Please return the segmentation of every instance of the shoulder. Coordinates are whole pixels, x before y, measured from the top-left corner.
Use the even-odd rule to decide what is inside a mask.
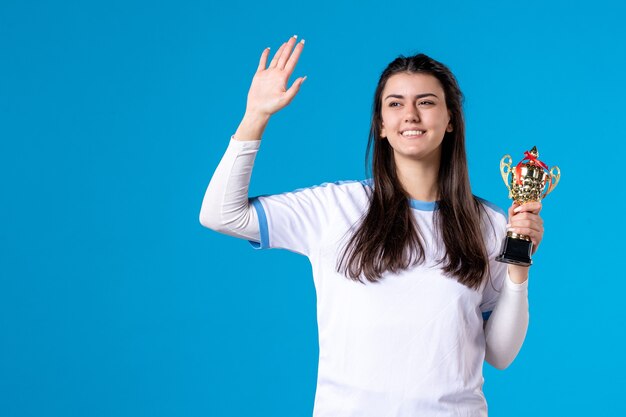
[[[498,235],[502,235],[506,230],[506,224],[508,223],[507,214],[505,210],[499,206],[478,196],[474,196],[480,203],[482,208],[481,219],[483,226],[490,226],[487,228],[494,231]]]
[[[477,201],[480,202],[485,211],[486,214],[492,219],[500,221],[506,221],[507,217],[507,214],[505,210],[499,206],[489,201],[478,196],[474,195]]]
[[[372,180],[370,179],[363,180],[343,180],[331,182],[325,182],[318,185],[297,189],[292,192],[297,192],[311,190],[323,192],[330,190],[331,191],[354,192],[364,191],[368,188],[371,188]]]
[[[506,233],[506,225],[508,222],[506,212],[499,206],[491,202],[476,196],[474,196],[480,203],[483,209],[481,213],[481,220],[483,231],[487,244],[488,251],[491,255],[490,256],[495,256],[495,253],[499,250],[501,242]]]
[[[344,180],[332,182],[325,182],[317,185],[296,189],[289,193],[302,194],[316,195],[320,197],[339,199],[360,199],[363,197],[368,195],[371,188],[371,181],[366,179],[367,180]]]
[[[323,206],[327,209],[333,206],[338,205],[342,206],[354,204],[360,206],[367,202],[372,183],[368,180],[340,180],[342,181],[326,182],[315,185],[277,194],[257,196],[262,200],[288,201],[304,203],[308,205],[319,205]]]

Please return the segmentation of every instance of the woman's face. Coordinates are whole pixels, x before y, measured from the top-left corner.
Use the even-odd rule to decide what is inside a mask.
[[[417,73],[398,73],[391,76],[387,81],[382,93],[381,113],[382,121],[381,137],[386,137],[393,150],[396,161],[400,158],[409,160],[430,160],[434,158],[440,158],[440,148],[445,132],[453,130],[445,100],[443,88],[437,78],[429,74]]]

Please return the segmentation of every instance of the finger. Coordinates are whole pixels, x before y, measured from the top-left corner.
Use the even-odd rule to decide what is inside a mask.
[[[306,80],[307,76],[304,76],[299,78],[295,80],[290,88],[286,91],[285,96],[288,104],[293,99],[299,90],[302,83]]]
[[[536,236],[531,236],[531,240],[533,244],[533,251],[532,253],[534,254],[537,248],[540,244],[541,242],[541,238],[535,237]]]
[[[257,72],[261,71],[265,69],[267,64],[267,59],[269,54],[270,48],[268,47],[266,48],[265,48],[261,55],[259,63],[257,70]]]
[[[517,213],[509,219],[509,223],[514,223],[518,221],[527,220],[534,222],[540,225],[543,225],[543,220],[540,216],[540,215],[532,213],[533,212],[519,212],[521,213]]]
[[[268,68],[272,68],[276,67],[277,64],[282,52],[286,45],[286,43],[283,43],[279,48],[275,54]]]
[[[261,52],[261,57],[259,60],[259,65],[256,70],[257,72],[262,71],[264,70],[267,65],[267,57],[270,53],[270,48],[268,47]]]
[[[539,225],[535,223],[526,223],[522,222],[514,224],[507,225],[507,231],[521,235],[529,236],[535,241],[541,241],[543,236],[544,232],[543,226]]]
[[[537,226],[537,228],[543,228],[543,219],[539,215],[531,213],[518,213],[509,219],[509,224],[506,226],[512,226],[514,227],[518,225],[525,226],[532,224]]]
[[[293,46],[296,42],[297,38],[296,34],[289,39],[285,48],[282,52],[278,62],[277,67],[279,69],[284,69],[287,60],[291,54]]]
[[[296,63],[297,63],[303,49],[305,42],[303,38],[296,46],[294,50],[288,60],[285,66],[285,70],[286,70],[288,75],[291,75],[292,72],[295,67]]]
[[[511,219],[516,213],[514,212],[515,208],[519,206],[517,203],[513,203],[508,209],[508,218]]]
[[[534,255],[536,252],[539,245],[540,244],[536,244],[536,246],[533,241],[533,245],[532,254],[530,255]]]
[[[514,228],[526,228],[535,230],[539,232],[543,231],[543,226],[541,222],[539,222],[534,219],[528,219],[518,220],[512,219],[514,220],[510,222],[509,227]]]
[[[515,213],[526,212],[532,212],[536,214],[537,214],[541,211],[542,206],[541,202],[536,201],[538,202],[528,202],[521,205],[515,208],[514,211]]]
[[[517,227],[519,228],[510,228],[509,231],[518,235],[521,235],[529,237],[534,244],[537,245],[540,243],[543,237],[543,233],[541,233],[534,229],[525,228],[521,227],[523,228]]]

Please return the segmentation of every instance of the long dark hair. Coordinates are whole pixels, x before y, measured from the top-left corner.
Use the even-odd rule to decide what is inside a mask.
[[[472,194],[469,180],[465,146],[465,127],[462,109],[463,95],[453,74],[445,65],[423,54],[419,54],[409,57],[400,56],[390,63],[382,73],[375,91],[372,112],[371,125],[366,155],[367,168],[370,152],[373,147],[373,191],[370,195],[369,208],[338,259],[337,271],[356,281],[362,281],[362,276],[371,282],[377,282],[387,270],[395,273],[425,261],[423,238],[412,214],[408,195],[398,179],[392,148],[386,139],[380,139],[382,120],[382,92],[389,78],[395,74],[405,72],[410,73],[429,74],[437,78],[444,90],[446,105],[450,113],[453,130],[445,133],[441,147],[441,161],[438,176],[438,188],[439,198],[434,214],[435,228],[445,245],[445,255],[439,261],[445,274],[455,278],[461,283],[471,288],[477,289],[488,272],[488,258],[481,228],[482,203]]]

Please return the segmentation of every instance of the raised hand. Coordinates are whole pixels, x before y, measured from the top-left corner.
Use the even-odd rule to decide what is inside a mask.
[[[304,39],[296,44],[298,36],[294,35],[287,42],[283,43],[275,54],[267,67],[267,61],[270,51],[268,47],[262,52],[257,70],[253,78],[247,99],[246,114],[251,114],[260,117],[268,117],[285,107],[292,101],[306,77],[298,77],[287,90],[287,82],[293,71],[304,47]]]

